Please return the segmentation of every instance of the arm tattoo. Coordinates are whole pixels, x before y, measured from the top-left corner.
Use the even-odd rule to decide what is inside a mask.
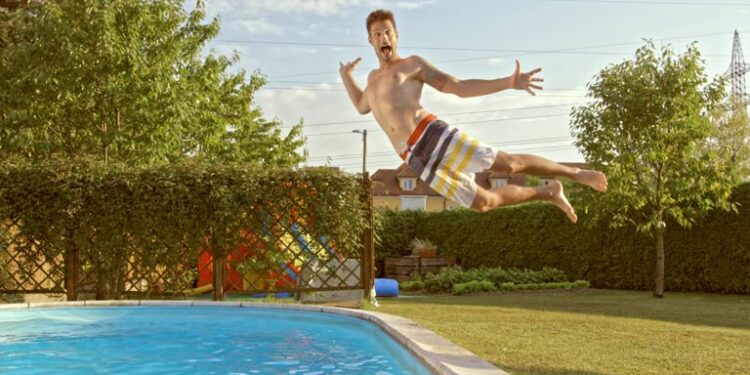
[[[446,74],[439,71],[433,68],[428,68],[425,75],[425,82],[431,86],[438,90],[442,90],[446,85],[448,80],[448,76]]]

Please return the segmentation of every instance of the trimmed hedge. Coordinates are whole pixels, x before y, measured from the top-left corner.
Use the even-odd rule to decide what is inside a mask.
[[[136,167],[112,162],[55,160],[38,164],[26,161],[10,161],[0,164],[0,262],[11,245],[32,260],[60,258],[74,250],[79,251],[82,265],[96,275],[98,285],[105,280],[118,288],[123,284],[128,262],[138,258],[138,267],[153,269],[157,266],[175,274],[168,278],[188,282],[195,276],[199,248],[211,248],[212,256],[223,256],[231,253],[248,236],[243,232],[268,233],[291,223],[299,223],[312,238],[328,237],[335,245],[337,254],[345,257],[361,255],[365,207],[361,199],[363,192],[360,180],[330,168],[287,169],[240,163],[211,164],[189,161],[174,164]],[[277,239],[272,235],[256,236],[269,249],[277,249]],[[0,264],[0,282],[7,278],[5,264]],[[27,260],[31,272],[36,263]],[[276,259],[268,259],[273,265],[279,264]],[[16,236],[24,238],[19,242],[13,240]],[[116,298],[120,290],[113,290]]]
[[[412,237],[427,239],[438,246],[438,252],[442,255],[459,257],[464,268],[491,267],[540,269],[544,267],[553,267],[562,271],[573,279],[589,280],[594,287],[601,288],[652,290],[655,264],[655,240],[630,228],[609,229],[606,222],[591,226],[586,225],[586,217],[582,214],[578,224],[571,224],[557,208],[546,204],[528,204],[493,210],[484,215],[461,209],[430,213],[415,211],[379,211],[377,223],[379,232],[376,253],[378,257],[408,254],[408,244]],[[694,224],[692,229],[684,229],[673,223],[668,223],[665,239],[666,268],[665,287],[672,291],[697,291],[750,294],[750,184],[744,184],[735,189],[733,200],[739,204],[738,212],[712,212]]]

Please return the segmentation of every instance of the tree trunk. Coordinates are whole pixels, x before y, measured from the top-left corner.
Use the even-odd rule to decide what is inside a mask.
[[[664,229],[660,228],[656,228],[656,258],[655,281],[654,293],[653,294],[655,298],[662,298],[664,291],[664,267],[665,263],[664,246],[663,240],[664,234]]]

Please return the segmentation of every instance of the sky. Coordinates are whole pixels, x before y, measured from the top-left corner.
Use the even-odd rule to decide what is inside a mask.
[[[378,67],[378,61],[367,41],[365,18],[373,9],[384,8],[394,12],[399,33],[399,56],[420,55],[444,71],[459,78],[496,79],[513,74],[515,59],[519,59],[524,72],[540,66],[545,88],[534,97],[522,91],[505,91],[487,96],[464,99],[441,93],[426,85],[421,104],[445,121],[498,150],[513,153],[533,153],[556,161],[577,162],[585,160],[572,143],[570,124],[572,108],[586,103],[586,87],[603,68],[632,58],[645,39],[651,39],[658,45],[669,45],[678,52],[684,52],[689,43],[698,42],[709,79],[726,72],[730,64],[734,29],[738,30],[743,41],[750,44],[750,33],[746,33],[750,1],[733,0],[294,0],[206,0],[207,16],[220,18],[221,34],[207,46],[207,52],[225,55],[238,54],[240,59],[235,68],[266,75],[268,83],[256,93],[255,102],[262,109],[265,118],[281,120],[285,132],[293,125],[303,121],[309,165],[332,165],[349,172],[359,172],[362,168],[362,136],[351,131],[367,129],[367,169],[371,173],[380,168],[397,168],[401,161],[371,115],[360,115],[351,104],[338,75],[339,63],[363,57],[353,75],[363,89],[369,71]],[[190,9],[194,1],[188,0],[185,9]]]

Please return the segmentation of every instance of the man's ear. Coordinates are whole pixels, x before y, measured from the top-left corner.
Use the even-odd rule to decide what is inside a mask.
[[[373,45],[371,44],[373,44],[372,39],[372,38],[369,32],[368,33],[368,40],[369,44]]]

